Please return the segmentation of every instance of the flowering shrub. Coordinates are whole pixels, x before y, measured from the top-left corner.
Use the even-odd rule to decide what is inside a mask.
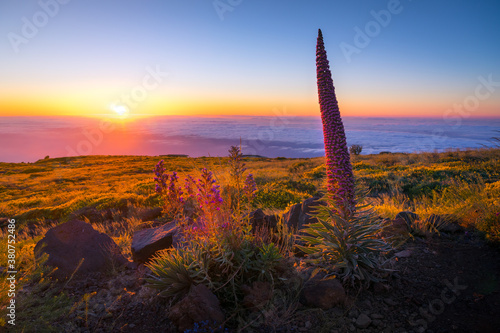
[[[279,239],[276,246],[272,241],[273,237],[264,237],[253,230],[247,218],[243,217],[240,211],[241,203],[251,204],[255,199],[257,191],[256,183],[252,174],[243,174],[246,170],[239,148],[231,146],[229,160],[229,183],[222,191],[213,174],[208,169],[202,169],[198,178],[187,176],[182,187],[177,180],[177,174],[166,175],[161,161],[155,170],[158,193],[167,200],[184,205],[184,209],[177,216],[177,224],[182,235],[181,246],[160,252],[147,264],[152,273],[147,280],[150,287],[158,289],[163,296],[179,299],[187,293],[192,285],[204,284],[216,294],[224,307],[232,314],[230,321],[232,326],[238,327],[254,319],[248,320],[251,312],[241,307],[244,287],[256,281],[263,281],[269,283],[272,290],[281,287],[287,288],[286,281],[280,274],[284,267],[289,267],[282,262],[291,252],[290,239],[284,228],[278,229]],[[192,215],[185,215],[187,206],[192,207]],[[299,288],[293,284],[292,289]],[[166,207],[173,206],[166,203]]]

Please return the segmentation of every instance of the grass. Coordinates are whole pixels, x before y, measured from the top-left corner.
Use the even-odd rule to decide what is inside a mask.
[[[164,159],[167,172],[177,171],[180,179],[204,167],[208,167],[221,182],[229,178],[226,158],[205,158],[130,156],[84,156],[40,160],[34,163],[0,163],[0,217],[16,218],[16,265],[19,272],[17,290],[28,287],[37,292],[30,295],[22,294],[18,297],[19,307],[32,327],[56,320],[69,312],[74,304],[84,301],[71,299],[61,291],[51,288],[43,278],[40,265],[34,261],[33,248],[50,227],[68,220],[77,212],[79,217],[92,223],[96,229],[111,236],[120,247],[125,255],[130,257],[130,245],[133,232],[148,225],[141,221],[140,214],[143,209],[161,206],[160,199],[154,191],[153,168],[159,160]],[[452,150],[440,153],[362,155],[352,156],[353,171],[358,182],[370,189],[370,199],[379,216],[393,219],[398,212],[408,210],[415,212],[424,220],[433,214],[451,214],[457,217],[463,226],[476,229],[489,241],[500,243],[500,148],[486,149],[464,151]],[[282,212],[289,206],[321,192],[325,175],[324,158],[294,159],[245,158],[246,168],[253,174],[258,186],[254,206],[277,213]],[[2,277],[0,284],[0,305],[3,310],[8,302],[6,280]],[[7,228],[0,229],[0,252],[7,253]],[[7,256],[3,255],[0,267],[5,265]],[[56,309],[53,304],[61,304]]]

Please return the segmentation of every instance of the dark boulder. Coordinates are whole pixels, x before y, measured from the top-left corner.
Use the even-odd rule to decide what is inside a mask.
[[[265,304],[269,302],[272,296],[272,287],[269,282],[261,281],[254,281],[251,286],[245,285],[242,286],[242,290],[244,295],[244,298],[242,303],[244,307],[256,310],[262,308]]]
[[[89,224],[79,220],[71,220],[71,221],[61,224],[48,230],[43,239],[36,244],[34,251],[37,258],[39,258],[45,253],[49,255],[45,264],[57,268],[52,276],[58,279],[65,279],[71,276],[84,276],[91,273],[104,272],[113,267],[127,264],[128,260],[122,255],[119,247],[108,235],[98,232]]]
[[[218,327],[222,325],[225,319],[225,316],[221,309],[219,301],[215,295],[204,285],[200,284],[201,285],[192,286],[187,296],[170,308],[168,315],[169,319],[177,326],[179,331],[182,332],[193,329],[195,328],[195,324],[205,323],[205,327],[200,327],[199,331],[208,332],[216,331]]]
[[[378,233],[379,237],[386,238],[394,237],[395,238],[407,238],[409,235],[410,229],[406,221],[402,217],[394,220],[386,219],[382,222],[382,226],[383,226],[382,230]]]
[[[175,221],[173,222],[167,223],[158,227],[140,230],[135,232],[133,238],[131,248],[132,256],[134,261],[141,263],[148,261],[157,251],[172,247],[177,242],[177,227]]]
[[[261,228],[266,228],[275,229],[277,225],[278,221],[278,219],[276,215],[266,215],[260,208],[248,214],[249,222],[252,226],[252,230],[257,230]]]
[[[152,208],[147,208],[142,210],[138,213],[138,217],[144,222],[147,221],[151,221],[161,216],[162,212],[162,208],[160,207],[156,207]]]
[[[290,228],[293,230],[299,230],[303,229],[306,224],[317,222],[316,218],[311,217],[311,215],[315,210],[318,205],[327,205],[323,202],[320,202],[318,197],[313,197],[305,200],[301,203],[293,205],[283,216],[284,222]]]
[[[324,279],[316,275],[315,277],[307,281],[301,292],[300,298],[300,302],[305,305],[310,307],[319,308],[326,310],[336,306],[344,305],[346,300],[346,293],[340,281],[334,278],[328,278]]]
[[[411,227],[411,226],[415,221],[420,219],[418,215],[415,213],[408,211],[402,211],[404,212],[400,212],[396,215],[395,220],[399,219],[403,219],[407,224],[410,229]]]

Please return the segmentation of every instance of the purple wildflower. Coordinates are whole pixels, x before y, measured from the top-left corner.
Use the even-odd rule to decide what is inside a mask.
[[[165,174],[164,161],[160,160],[155,167],[154,172],[155,176],[154,179],[156,183],[155,190],[158,194],[162,195],[165,191],[167,187],[168,174]]]
[[[333,198],[334,202],[344,215],[347,215],[354,211],[355,206],[354,185],[354,180],[350,158],[347,146],[344,128],[341,118],[332,78],[330,70],[321,30],[319,28],[318,32],[316,56],[318,93],[323,127],[326,160],[327,182],[328,193]]]
[[[196,194],[198,203],[200,209],[206,213],[217,211],[219,211],[221,205],[223,201],[220,192],[220,187],[221,186],[217,185],[212,173],[205,168],[201,169],[201,177],[196,184],[197,189],[199,193]]]
[[[253,177],[253,174],[248,174],[245,180],[244,184],[243,191],[246,197],[250,200],[255,197],[255,193],[257,189],[255,181]]]

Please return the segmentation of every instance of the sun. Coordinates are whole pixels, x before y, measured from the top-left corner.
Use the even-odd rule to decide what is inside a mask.
[[[123,118],[127,117],[129,113],[129,111],[127,107],[123,105],[119,105],[113,104],[110,107],[110,109],[116,113],[119,116]]]

